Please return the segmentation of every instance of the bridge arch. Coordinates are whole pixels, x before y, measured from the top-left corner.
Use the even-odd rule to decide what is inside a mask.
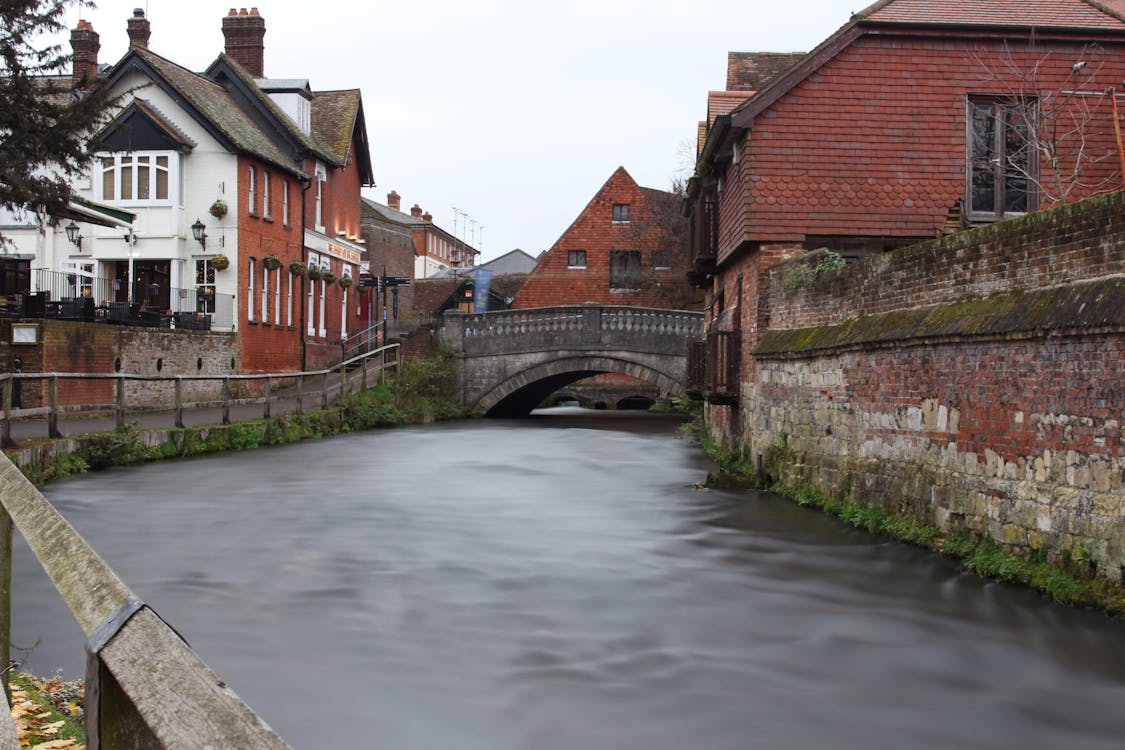
[[[603,355],[572,354],[541,362],[509,377],[486,392],[469,408],[475,413],[491,416],[522,416],[527,414],[552,393],[571,383],[594,375],[611,373],[631,376],[657,386],[664,395],[683,396],[684,386],[675,376],[644,363],[624,357]]]

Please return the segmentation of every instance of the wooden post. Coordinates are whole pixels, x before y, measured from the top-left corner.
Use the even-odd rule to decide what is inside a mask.
[[[342,362],[340,366],[340,394],[343,395],[347,392],[346,388],[347,372],[347,366],[345,362]]]
[[[176,376],[175,383],[175,427],[184,429],[183,412],[182,376]]]
[[[0,428],[0,447],[8,447],[12,444],[11,437],[11,415],[14,381],[13,376],[9,375],[3,380],[2,395],[3,422]]]
[[[271,415],[271,406],[272,376],[267,376],[265,385],[264,404],[263,419],[269,419]]]
[[[321,373],[321,408],[326,409],[328,405],[328,371],[326,370]]]
[[[62,436],[58,429],[58,379],[57,375],[52,374],[48,380],[48,437],[54,439]]]
[[[222,418],[222,424],[226,425],[230,425],[230,406],[231,392],[230,377],[226,375],[223,379],[223,395]]]
[[[297,389],[297,396],[296,413],[299,414],[303,413],[303,396],[304,374],[303,372],[298,376]]]
[[[125,431],[125,388],[124,377],[119,375],[116,380],[116,429],[119,431]]]
[[[11,702],[11,696],[9,682],[9,667],[11,663],[10,641],[11,621],[12,548],[13,534],[12,520],[6,511],[0,509],[0,666],[3,670],[0,680],[9,706]]]

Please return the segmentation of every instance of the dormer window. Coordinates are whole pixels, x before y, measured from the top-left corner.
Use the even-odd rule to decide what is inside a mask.
[[[100,179],[95,181],[101,190],[98,199],[116,203],[169,203],[172,199],[173,174],[178,163],[176,152],[129,152],[131,153],[99,154],[98,160]]]
[[[630,204],[614,204],[612,210],[612,221],[615,223],[629,223],[630,219]]]

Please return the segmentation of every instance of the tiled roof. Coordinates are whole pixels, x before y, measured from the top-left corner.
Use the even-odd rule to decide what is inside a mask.
[[[769,52],[742,52],[730,51],[728,55],[727,78],[726,87],[728,91],[745,91],[752,92],[762,89],[782,73],[790,68],[803,58],[806,53],[800,52],[783,53]]]
[[[755,91],[708,91],[707,116],[707,126],[713,125],[716,117],[729,113],[756,93]]]
[[[233,58],[223,53],[209,69],[209,74],[221,63],[236,76],[263,108],[270,112],[274,119],[285,126],[290,136],[306,149],[334,166],[342,166],[345,162],[335,159],[334,151],[316,137],[315,128],[312,134],[307,134],[274,102],[272,98],[259,87],[254,76]]]
[[[315,92],[312,106],[312,131],[319,141],[327,146],[340,164],[346,163],[360,105],[360,89]]]
[[[366,198],[361,198],[361,209],[362,215],[387,221],[393,223],[408,226],[422,225],[426,223],[419,218],[415,218],[408,214],[389,208],[389,207]]]
[[[152,68],[203,117],[237,149],[300,176],[306,176],[299,166],[276,146],[234,100],[226,90],[217,83],[203,76],[187,70],[147,49],[134,47],[119,65],[126,64],[133,54]]]
[[[962,26],[973,25],[1079,29],[1100,30],[1125,30],[1125,22],[1102,10],[1088,0],[883,0],[856,14],[856,18],[881,23],[933,24]],[[1121,8],[1122,2],[1112,3],[1100,0],[1108,5],[1116,5]]]

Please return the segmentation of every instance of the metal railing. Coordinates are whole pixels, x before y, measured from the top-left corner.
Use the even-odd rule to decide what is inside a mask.
[[[120,280],[89,276],[77,273],[58,272],[47,269],[32,269],[33,291],[48,294],[47,300],[55,301],[93,299],[95,308],[106,309],[113,303],[176,313],[199,313],[211,316],[211,328],[230,330],[234,324],[235,302],[233,295],[214,292],[213,287],[179,288],[125,282]]]
[[[397,370],[399,362],[399,344],[391,344],[350,358],[328,369],[311,371],[241,375],[192,375],[158,376],[121,374],[49,373],[0,373],[0,447],[12,446],[12,424],[35,418],[45,418],[46,438],[62,437],[58,420],[65,415],[107,415],[112,418],[112,429],[124,430],[130,416],[167,413],[172,421],[169,427],[185,427],[185,412],[201,409],[218,409],[221,424],[230,424],[232,407],[262,406],[261,417],[269,419],[275,408],[290,409],[299,413],[310,406],[325,408],[332,396],[367,388],[373,377],[381,378],[387,370]],[[64,403],[60,396],[60,384],[75,381],[113,383],[114,401],[96,403],[87,398],[80,403]],[[129,404],[126,385],[131,382],[161,382],[171,384],[172,398],[161,403]],[[13,402],[18,382],[20,392],[24,383],[41,383],[46,388],[46,405],[27,408],[14,407]],[[70,424],[87,427],[86,432],[102,431],[95,420],[82,420]],[[185,384],[197,393],[204,391],[205,398],[185,399]],[[212,383],[210,388],[191,385]]]

